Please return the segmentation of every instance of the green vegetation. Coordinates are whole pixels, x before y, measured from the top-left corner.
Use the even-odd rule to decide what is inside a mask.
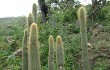
[[[89,64],[85,64],[88,68],[88,70],[92,69],[90,70],[109,70],[110,68],[110,23],[109,16],[110,12],[108,8],[110,7],[110,3],[108,2],[101,10],[100,12],[94,20],[94,22],[92,21],[88,18],[87,19],[87,32],[82,33],[82,31],[80,35],[80,31],[84,29],[84,31],[86,31],[86,27],[82,28],[83,24],[83,22],[86,23],[86,21],[83,21],[87,18],[82,18],[82,17],[86,17],[85,14],[82,14],[86,11],[84,11],[81,6],[80,10],[82,10],[82,12],[80,12],[80,17],[77,17],[79,7],[73,8],[72,4],[65,4],[61,3],[61,7],[63,7],[59,10],[57,10],[51,9],[51,16],[48,17],[48,21],[46,23],[42,23],[41,21],[42,20],[37,20],[37,22],[41,22],[41,23],[36,24],[39,26],[37,27],[35,23],[33,25],[32,23],[34,22],[33,18],[33,14],[29,14],[29,17],[23,17],[25,16],[20,17],[16,17],[0,18],[0,65],[0,70],[20,70],[23,68],[21,67],[26,67],[25,65],[27,60],[26,57],[28,56],[23,56],[22,48],[25,50],[26,47],[29,46],[29,48],[28,52],[30,53],[28,57],[29,57],[29,68],[33,67],[32,66],[36,68],[38,64],[39,65],[38,67],[42,69],[37,69],[40,70],[48,70],[51,64],[52,69],[49,70],[57,70],[58,67],[63,70],[64,70],[63,67],[66,70],[82,70],[84,66],[82,62],[85,61],[84,63],[89,61],[90,59],[90,63]],[[100,30],[100,28],[95,27],[95,29],[93,29],[91,28],[95,25],[92,23],[99,23],[99,25],[103,25],[103,30]],[[88,5],[84,7],[87,9],[87,14],[88,16],[88,11],[90,6]],[[94,32],[93,34],[97,34],[96,35],[94,38],[92,35],[92,32]],[[25,30],[25,32],[23,32],[26,28],[29,32],[28,34]],[[80,21],[79,21],[76,19],[81,18]],[[27,37],[27,45],[25,40]],[[57,38],[55,42],[53,38]],[[84,45],[80,45],[83,41]],[[62,50],[58,51],[57,50],[58,48]],[[38,16],[36,17],[40,19],[41,18]],[[82,55],[86,55],[83,57],[82,59]],[[56,59],[60,59],[62,61],[60,61]],[[25,34],[27,34],[27,36],[26,38]],[[30,24],[31,26],[31,31],[30,28]],[[86,58],[84,61],[83,58]],[[35,58],[32,56],[36,56]],[[60,54],[57,53],[60,52]],[[81,25],[81,30],[80,28]],[[36,31],[38,30],[39,32]],[[62,36],[62,41],[61,39]],[[48,41],[49,38],[49,43]],[[21,59],[23,58],[24,60]],[[61,63],[60,65],[58,64]],[[24,33],[24,37],[23,36]],[[38,36],[39,34],[39,38]],[[23,43],[22,41],[23,39]],[[37,41],[37,45],[36,43]],[[39,53],[38,51],[39,49]],[[88,53],[87,51],[88,49]],[[32,60],[32,64],[31,62]]]

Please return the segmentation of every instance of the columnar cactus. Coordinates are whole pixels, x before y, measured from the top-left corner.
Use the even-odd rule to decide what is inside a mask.
[[[30,26],[33,22],[33,16],[30,12],[28,17],[27,21],[28,19],[27,23],[27,27],[28,31],[30,30]]]
[[[27,37],[27,44],[29,47],[29,37],[30,27],[33,22],[33,16],[30,12],[27,19],[27,30],[28,28]]]
[[[90,65],[89,59],[88,56],[87,41],[87,35],[86,22],[86,12],[84,7],[80,7],[78,11],[78,19],[80,23],[80,27],[81,41],[82,55],[82,61],[83,65],[81,66],[83,66],[83,70],[91,70]]]
[[[37,24],[33,23],[32,22],[30,29],[29,42],[28,55],[29,63],[29,67],[28,65],[29,69],[30,70],[41,70],[40,57],[39,51],[38,40],[38,29]]]
[[[54,40],[52,35],[50,35],[49,38],[49,51],[48,64],[48,70],[54,70]]]
[[[28,51],[27,47],[28,49],[27,44],[27,36],[28,30],[25,30],[24,33],[23,41],[22,45],[23,49],[22,54],[22,61],[23,63],[22,70],[28,70],[28,52],[26,51]]]
[[[33,7],[32,11],[34,23],[37,23],[37,7],[35,3],[33,3]]]
[[[57,36],[56,41],[56,56],[57,66],[57,70],[64,70],[64,52],[62,42],[62,40],[60,36]]]

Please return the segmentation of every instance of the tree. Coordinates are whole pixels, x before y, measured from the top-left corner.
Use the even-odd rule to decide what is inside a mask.
[[[95,19],[95,15],[99,13],[103,6],[106,4],[107,0],[92,0],[92,4],[91,11],[88,17],[92,19],[92,21],[94,17]]]
[[[42,14],[42,18],[43,22],[46,22],[47,20],[48,8],[48,7],[45,2],[45,0],[38,0],[39,6]]]

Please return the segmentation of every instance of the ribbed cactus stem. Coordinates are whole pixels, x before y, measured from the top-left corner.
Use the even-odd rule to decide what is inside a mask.
[[[33,22],[33,16],[30,12],[29,14],[28,17],[27,21],[28,19],[27,23],[27,27],[28,31],[30,30],[30,26]]]
[[[64,52],[62,42],[62,40],[60,36],[57,36],[56,41],[56,56],[57,66],[57,70],[64,70]]]
[[[23,65],[22,66],[22,70],[28,70],[28,51],[27,47],[28,49],[27,44],[27,36],[28,30],[26,30],[28,29],[24,30],[24,34],[22,46],[23,48],[22,55],[22,59]]]
[[[49,51],[48,64],[48,70],[54,70],[54,39],[52,35],[50,35],[49,38]]]
[[[34,2],[33,4],[33,8],[32,11],[34,23],[37,23],[37,6]]]
[[[32,23],[30,29],[29,42],[29,47],[28,51],[29,57],[28,55],[29,61],[29,70],[41,70],[40,57],[39,51],[38,40],[38,29],[37,24],[33,23]]]
[[[82,63],[83,69],[84,70],[91,70],[90,65],[89,59],[88,56],[88,51],[87,47],[88,49],[87,44],[87,35],[86,22],[86,11],[84,7],[80,7],[78,11],[78,18],[80,23],[80,27],[81,41],[82,55],[82,61],[83,65]]]

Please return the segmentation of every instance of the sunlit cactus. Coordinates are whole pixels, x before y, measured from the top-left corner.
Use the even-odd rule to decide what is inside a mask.
[[[30,29],[29,42],[28,55],[29,53],[28,59],[29,57],[29,70],[41,70],[40,57],[39,51],[38,40],[38,29],[37,24],[33,23],[32,22]]]
[[[27,39],[27,35],[28,31],[27,28],[24,32],[23,42],[22,45],[23,49],[22,54],[22,61],[23,65],[22,66],[22,70],[28,70],[28,52]]]
[[[52,35],[50,35],[49,38],[49,51],[48,64],[48,70],[54,70],[54,40]]]
[[[59,36],[57,36],[56,43],[56,58],[57,66],[57,70],[65,70],[64,67],[64,50],[61,37]]]
[[[34,23],[37,23],[37,6],[34,2],[33,4],[33,8],[32,11]]]
[[[78,11],[78,19],[80,23],[80,27],[81,41],[82,55],[82,61],[83,65],[82,63],[83,69],[84,70],[91,70],[90,65],[89,59],[88,56],[88,51],[87,47],[88,49],[87,44],[87,35],[86,22],[86,11],[84,7],[80,7]]]

